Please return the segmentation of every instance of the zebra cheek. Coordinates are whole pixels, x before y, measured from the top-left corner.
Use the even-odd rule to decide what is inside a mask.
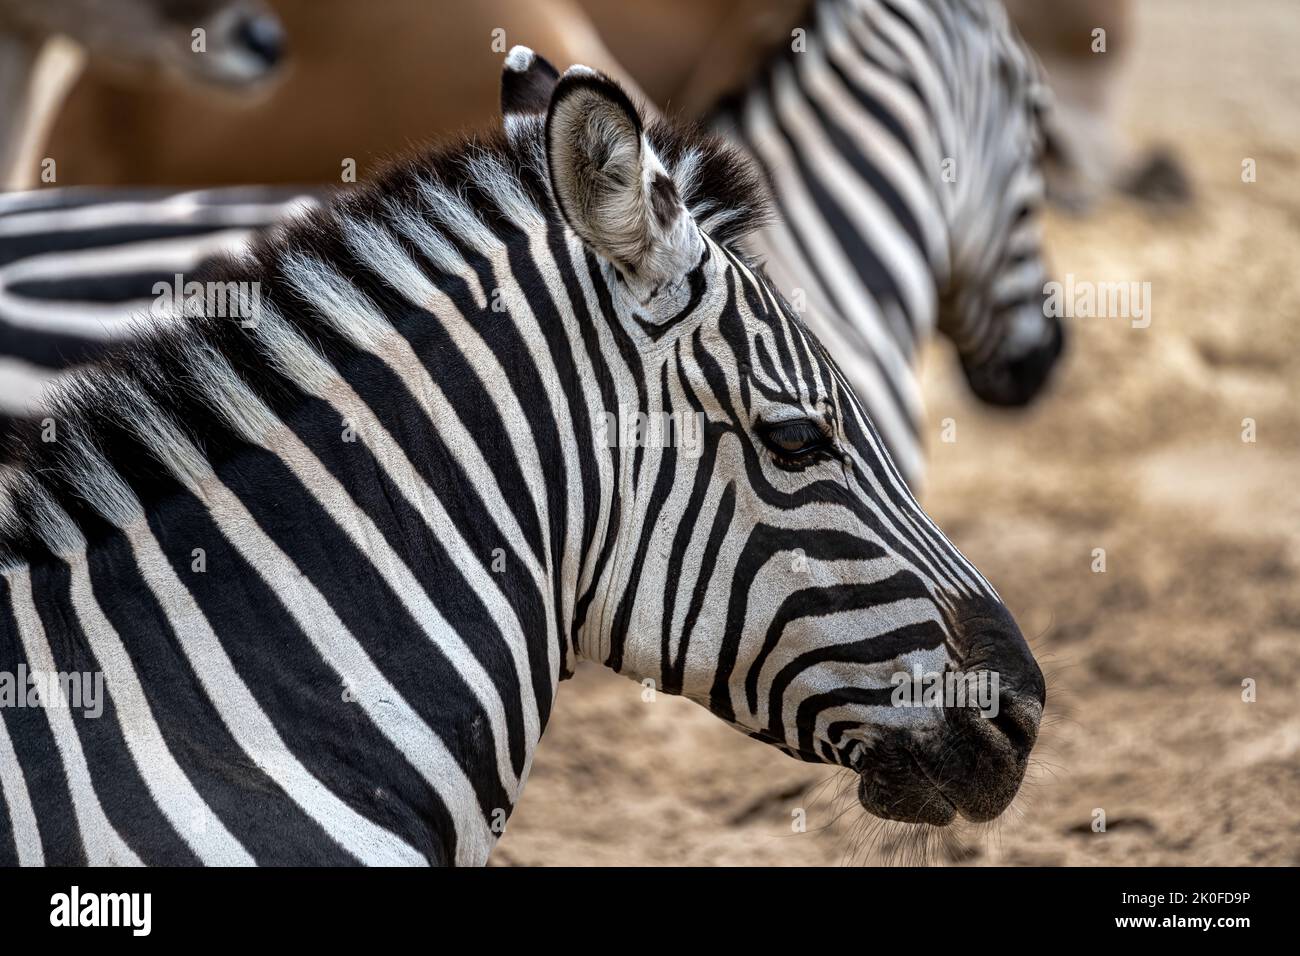
[[[666,518],[660,520],[659,527],[655,536],[657,541],[658,551],[660,555],[663,559],[668,560],[671,556],[673,545],[673,538],[672,531],[673,525],[671,521]]]

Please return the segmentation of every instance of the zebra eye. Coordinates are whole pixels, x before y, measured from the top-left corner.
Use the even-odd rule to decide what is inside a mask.
[[[829,444],[829,437],[819,424],[809,419],[800,419],[791,421],[762,425],[759,429],[759,435],[767,446],[780,457],[791,459],[802,459],[826,448]]]

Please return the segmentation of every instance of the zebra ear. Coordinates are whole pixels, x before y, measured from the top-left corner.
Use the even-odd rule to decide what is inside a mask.
[[[611,79],[585,67],[571,67],[557,83],[548,108],[545,140],[550,181],[559,209],[569,226],[588,246],[615,265],[634,292],[649,292],[664,282],[684,274],[698,261],[704,247],[697,228],[681,201],[675,185],[646,138],[641,115],[626,93]]]
[[[535,117],[540,119],[546,115],[552,95],[560,76],[553,65],[528,47],[517,45],[510,50],[505,60],[501,83],[501,109],[507,134],[512,140],[525,120]]]

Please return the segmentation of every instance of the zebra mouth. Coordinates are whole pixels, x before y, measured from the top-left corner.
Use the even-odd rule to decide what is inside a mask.
[[[1052,319],[1047,338],[1040,344],[1014,359],[1006,360],[995,358],[976,365],[968,365],[963,359],[963,368],[969,385],[976,396],[986,404],[1003,407],[1019,407],[1028,404],[1045,388],[1064,348],[1065,340],[1063,327],[1059,319]]]
[[[1042,706],[1037,695],[1003,694],[1004,707],[996,718],[986,719],[976,710],[961,707],[944,710],[949,729],[939,737],[923,741],[904,735],[875,742],[869,751],[863,751],[854,764],[859,773],[858,795],[860,804],[873,815],[888,820],[942,826],[950,824],[958,815],[974,823],[988,822],[1003,813],[1015,797],[1026,772],[1029,753],[1036,737]]]
[[[908,749],[900,747],[873,754],[869,767],[859,773],[858,798],[862,807],[876,817],[908,823],[947,826],[957,817],[958,808]]]

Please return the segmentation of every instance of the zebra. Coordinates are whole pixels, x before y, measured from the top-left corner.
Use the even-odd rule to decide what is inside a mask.
[[[583,66],[560,73],[526,47],[512,49],[503,70],[504,129],[445,145],[290,224],[211,276],[259,292],[255,323],[212,318],[199,309],[114,350],[67,381],[47,415],[12,429],[0,470],[0,675],[41,674],[38,706],[19,706],[0,681],[0,860],[24,863],[483,864],[517,801],[562,681],[583,658],[696,701],[742,732],[803,760],[832,764],[856,775],[859,803],[877,817],[934,825],[996,818],[1018,791],[1046,701],[1041,671],[998,593],[918,507],[832,357],[740,249],[765,212],[761,179],[742,154],[704,132],[645,118],[614,81]],[[897,706],[898,673],[994,676],[992,708]],[[96,719],[73,698],[90,674],[103,676]],[[669,420],[660,437],[610,427],[611,418]]]
[[[1051,98],[1036,62],[1010,25],[999,0],[819,0],[797,41],[763,63],[741,93],[721,105],[708,120],[713,129],[744,148],[763,165],[779,216],[749,240],[749,248],[836,354],[908,483],[917,489],[924,479],[923,402],[915,368],[919,350],[938,328],[954,339],[968,381],[979,398],[996,405],[1022,405],[1041,391],[1062,351],[1062,323],[1041,308],[1046,278],[1040,236],[1042,122]],[[0,324],[9,300],[36,317],[21,327],[25,353],[38,353],[44,364],[24,369],[31,388],[8,388],[2,404],[11,409],[30,404],[45,381],[51,355],[85,355],[88,350],[52,349],[39,321],[50,309],[22,283],[11,282],[16,295],[0,297]],[[120,290],[122,279],[114,270],[107,285]],[[40,266],[46,272],[63,264],[53,260]],[[21,278],[24,261],[8,267]],[[5,269],[0,267],[0,293],[5,293]],[[141,209],[140,226],[154,218]]]
[[[113,340],[138,334],[142,321],[166,320],[170,314],[160,307],[157,292],[202,271],[214,259],[244,253],[255,230],[271,229],[322,201],[324,191],[275,187],[236,187],[198,190],[74,188],[0,194],[0,415],[14,415],[41,408],[44,394],[60,372],[97,357]]]
[[[772,55],[746,86],[717,109],[711,123],[760,161],[769,179],[779,217],[752,238],[749,251],[764,261],[773,279],[801,308],[810,327],[840,361],[907,479],[916,486],[925,472],[921,433],[924,411],[915,368],[919,349],[937,329],[952,339],[973,394],[992,405],[1017,406],[1032,400],[1047,382],[1065,341],[1060,321],[1043,310],[1047,275],[1041,245],[1043,121],[1050,110],[1050,92],[1036,60],[1009,22],[1001,0],[818,0],[788,46]]]

